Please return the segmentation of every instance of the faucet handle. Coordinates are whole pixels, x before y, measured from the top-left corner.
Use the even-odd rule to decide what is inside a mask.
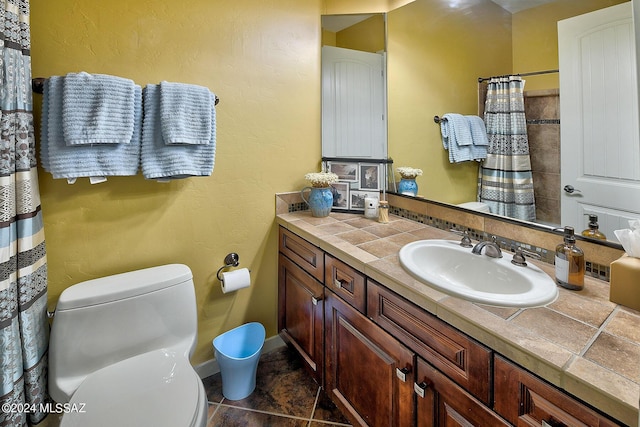
[[[536,259],[541,259],[541,255],[530,251],[528,251],[517,245],[514,250],[514,254],[511,263],[518,266],[523,266],[521,267],[527,266],[526,260],[525,256]]]
[[[449,230],[454,233],[462,236],[461,243],[460,241],[460,246],[467,248],[473,247],[468,231],[460,231],[453,228]]]

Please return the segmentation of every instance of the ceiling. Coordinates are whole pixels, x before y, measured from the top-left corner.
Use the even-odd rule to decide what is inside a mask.
[[[492,1],[511,13],[521,12],[520,11],[556,1],[557,0],[492,0]]]
[[[322,28],[332,32],[337,32],[366,19],[372,16],[372,14],[349,14],[345,15],[322,15]],[[558,0],[490,0],[511,13],[515,13],[527,9],[539,6],[547,3],[551,3]]]

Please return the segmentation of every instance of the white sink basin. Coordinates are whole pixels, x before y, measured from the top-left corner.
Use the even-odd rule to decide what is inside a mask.
[[[525,266],[517,266],[511,263],[512,255],[503,251],[503,258],[490,258],[483,253],[479,255],[471,254],[471,248],[462,248],[458,241],[440,240],[423,240],[407,244],[399,252],[400,263],[407,272],[417,279],[443,292],[471,301],[490,305],[512,307],[534,307],[549,304],[557,298],[558,290],[555,282],[545,272],[530,263]]]

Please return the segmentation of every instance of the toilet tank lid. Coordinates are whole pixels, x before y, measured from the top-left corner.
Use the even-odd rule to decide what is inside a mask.
[[[64,290],[60,296],[55,311],[67,310],[116,301],[148,293],[175,285],[192,279],[192,273],[188,266],[181,264],[169,264],[99,278],[79,283]]]

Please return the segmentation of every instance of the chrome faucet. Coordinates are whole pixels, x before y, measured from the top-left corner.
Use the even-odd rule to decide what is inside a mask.
[[[485,255],[492,258],[502,258],[502,252],[499,246],[496,242],[497,239],[496,236],[492,236],[490,241],[482,241],[476,244],[473,248],[471,252],[474,254],[480,255],[485,247]]]

